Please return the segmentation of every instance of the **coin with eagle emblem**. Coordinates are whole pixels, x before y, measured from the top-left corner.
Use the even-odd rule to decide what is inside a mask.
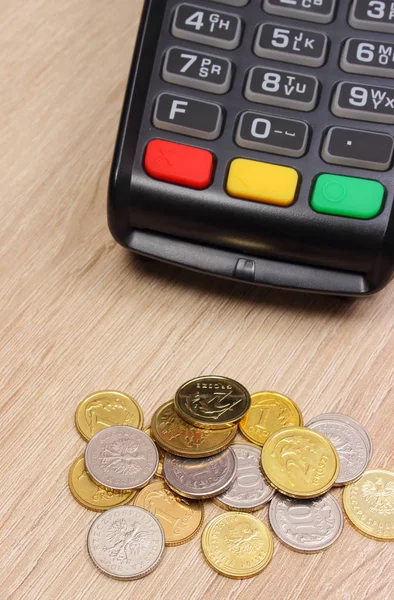
[[[345,487],[343,494],[343,501],[345,512],[350,522],[356,527],[358,531],[367,536],[379,540],[394,541],[394,472],[383,469],[367,469],[357,481]]]
[[[272,534],[266,525],[259,519],[249,513],[231,512],[219,515],[209,522],[203,531],[201,543],[204,556],[210,566],[220,574],[231,578],[238,579],[253,577],[262,571],[269,563],[272,557],[274,547]]]
[[[248,411],[251,401],[250,394],[243,385],[227,377],[215,376],[202,376],[184,383],[177,391],[175,397],[175,409],[182,419],[197,427],[211,429],[226,429],[239,422]]]
[[[85,455],[85,463],[88,473],[97,484],[111,490],[126,491],[141,488],[150,481],[157,471],[159,460],[159,455],[154,441],[144,432],[133,427],[123,426],[115,426],[101,431],[94,436],[86,446]]]
[[[99,516],[92,524],[88,534],[87,544],[89,554],[94,564],[107,575],[118,579],[129,580],[141,578],[153,571],[158,565],[162,557],[165,545],[164,533],[161,524],[155,516],[143,508],[132,506],[124,506],[111,509]]]

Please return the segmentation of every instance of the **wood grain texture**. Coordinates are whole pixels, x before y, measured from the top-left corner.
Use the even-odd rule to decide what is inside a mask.
[[[0,99],[1,144],[0,256],[1,272],[0,396],[1,400],[1,542],[0,597],[31,600],[144,598],[170,600],[240,600],[252,598],[281,599],[387,600],[392,593],[394,545],[375,542],[360,535],[347,523],[340,541],[323,554],[308,556],[292,552],[275,541],[275,557],[265,572],[255,579],[241,582],[219,577],[205,563],[199,548],[199,537],[185,546],[167,549],[162,565],[149,577],[131,584],[107,579],[92,566],[86,551],[86,534],[95,514],[83,509],[72,499],[67,486],[68,468],[85,447],[73,424],[75,405],[88,393],[105,387],[123,390],[137,397],[144,410],[147,424],[157,405],[171,398],[178,384],[198,374],[227,374],[242,381],[251,391],[273,389],[288,394],[300,404],[306,419],[328,410],[342,411],[365,423],[374,441],[373,465],[394,468],[393,405],[394,285],[374,298],[355,302],[251,288],[132,258],[112,240],[106,225],[106,189],[113,146],[142,0],[0,0],[0,61],[2,92]],[[221,510],[208,502],[206,520]],[[266,509],[258,513],[266,520]]]

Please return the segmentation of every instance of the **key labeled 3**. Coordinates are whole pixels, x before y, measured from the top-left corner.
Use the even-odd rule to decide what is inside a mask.
[[[291,27],[284,27],[268,23],[263,23],[258,30],[254,47],[255,54],[260,57],[313,67],[320,67],[325,61],[327,53],[328,41],[327,36],[317,32]]]
[[[212,55],[193,51],[177,47],[169,49],[164,60],[163,73],[163,79],[168,82],[216,94],[223,94],[229,91],[231,86],[232,74],[232,65],[230,60]]]

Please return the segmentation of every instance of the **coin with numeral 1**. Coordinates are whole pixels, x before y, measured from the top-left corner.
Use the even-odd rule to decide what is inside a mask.
[[[248,444],[243,444],[237,443],[231,446],[237,458],[237,465],[236,478],[228,490],[213,499],[214,503],[227,510],[237,510],[249,512],[258,510],[273,499],[275,491],[266,480],[260,467],[261,451],[259,447]]]
[[[342,509],[336,499],[330,494],[326,494],[317,499],[309,500],[297,500],[277,494],[270,504],[269,517],[272,529],[282,542],[292,549],[307,553],[318,552],[332,545],[339,537],[342,531],[344,522]]]
[[[240,421],[249,409],[251,400],[249,393],[243,385],[227,377],[215,376],[205,376],[196,378],[185,383],[176,392],[174,405],[177,412],[185,421],[197,427],[211,429],[225,429]]]

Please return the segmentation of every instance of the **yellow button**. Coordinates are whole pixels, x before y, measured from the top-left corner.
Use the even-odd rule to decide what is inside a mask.
[[[231,195],[237,197],[260,202],[282,206],[289,206],[294,202],[296,194],[299,177],[298,172],[292,168],[267,163],[244,159],[235,159],[231,164],[227,184],[227,192]]]

